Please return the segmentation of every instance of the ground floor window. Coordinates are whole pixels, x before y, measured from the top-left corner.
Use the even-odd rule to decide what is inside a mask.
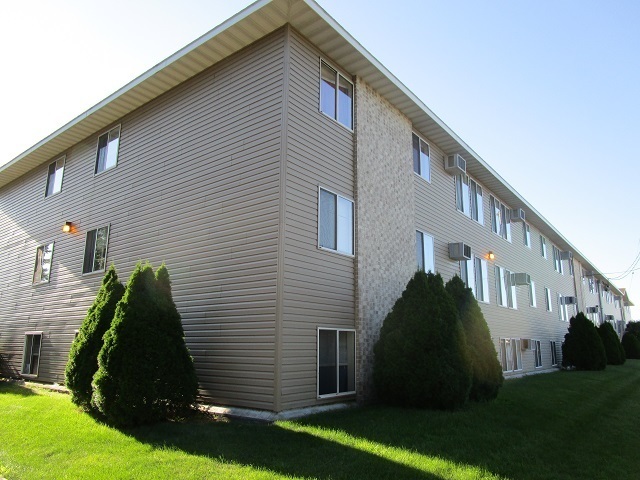
[[[532,347],[534,352],[535,360],[535,367],[537,368],[542,367],[541,345],[541,342],[538,340],[533,340],[532,343]]]
[[[500,351],[502,368],[504,372],[508,372],[522,370],[521,339],[514,339],[504,338],[500,340]]]
[[[36,376],[38,375],[41,344],[42,336],[42,332],[29,332],[25,334],[24,353],[23,352],[22,375],[29,375]]]
[[[550,343],[551,351],[551,362],[552,366],[556,366],[557,364],[557,358],[556,343],[555,341],[551,341]]]
[[[341,395],[355,393],[355,331],[350,330],[318,328],[318,396]]]

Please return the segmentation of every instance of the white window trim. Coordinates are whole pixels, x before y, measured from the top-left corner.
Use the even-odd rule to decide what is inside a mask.
[[[522,338],[514,338],[502,337],[499,339],[500,355],[500,361],[503,373],[511,373],[516,372],[523,371],[522,352],[521,347],[522,343]],[[516,358],[516,365],[512,365],[513,369],[508,369],[508,361],[506,353],[506,341],[509,340],[513,355],[513,353],[515,348]],[[507,363],[505,366],[502,362],[503,356]],[[517,368],[518,358],[520,363],[519,368]],[[503,340],[505,346],[503,352]]]
[[[317,192],[317,248],[320,250],[343,256],[354,258],[356,249],[355,226],[356,205],[353,199],[323,186],[319,185]],[[328,247],[321,246],[320,241],[320,200],[321,190],[322,190],[351,202],[353,209],[353,215],[351,228],[352,230],[352,247],[353,253],[344,252],[337,249],[332,249]],[[337,214],[337,201],[336,203],[336,216]]]
[[[551,312],[553,311],[552,306],[551,295],[551,291],[549,288],[545,287],[545,304],[546,310],[547,312]]]
[[[121,124],[117,124],[102,132],[97,136],[96,143],[96,147],[94,155],[94,162],[93,166],[94,176],[95,177],[110,171],[115,170],[118,164],[119,158],[119,154],[120,146],[122,138],[122,128]],[[102,136],[106,134],[108,135],[113,129],[119,129],[118,146],[116,153],[116,163],[113,167],[107,168],[99,172],[96,172],[99,150],[99,141]]]
[[[319,113],[332,120],[343,128],[354,134],[354,129],[347,126],[340,122],[337,117],[339,116],[337,96],[337,90],[339,87],[339,79],[340,77],[346,80],[352,87],[352,96],[351,123],[352,127],[355,122],[355,85],[353,81],[339,69],[334,66],[334,64],[326,60],[322,56],[319,59],[319,84],[318,107]],[[326,113],[322,109],[322,65],[323,63],[336,72],[337,76],[336,89],[336,119]]]
[[[495,265],[494,274],[495,275],[497,269],[499,269],[499,274],[496,278],[496,301],[497,305],[507,309],[517,310],[517,290],[516,286],[511,284],[511,276],[512,272],[506,268]],[[507,276],[509,280],[504,285],[505,298],[504,299],[505,304],[504,305],[498,301],[498,291],[502,296],[502,288],[505,276]],[[509,296],[511,296],[512,304],[513,305],[509,306]]]
[[[52,269],[53,263],[53,258],[55,251],[55,242],[49,242],[51,243],[46,243],[37,247],[36,252],[36,262],[34,266],[34,270],[32,274],[32,285],[34,286],[50,284],[51,272],[50,270],[49,275],[49,279],[45,280],[34,281],[33,277],[34,277],[37,266],[37,262],[38,258],[37,253],[39,249],[44,247],[50,244],[52,245],[52,249],[50,265]]]
[[[64,175],[64,171],[66,167],[66,155],[63,155],[53,160],[47,164],[47,179],[45,183],[45,190],[44,197],[45,199],[50,198],[62,193],[63,189]],[[63,168],[62,179],[60,183],[60,190],[51,194],[52,195],[47,195],[47,192],[49,184],[49,172],[48,172],[50,165],[56,163],[62,159],[63,164]]]
[[[81,276],[89,276],[99,274],[103,274],[107,270],[108,264],[107,258],[108,260],[109,247],[111,239],[111,224],[109,224],[87,229],[85,233],[85,241],[83,251],[83,259],[81,269]],[[100,270],[94,270],[90,272],[84,272],[84,256],[86,249],[86,235],[91,231],[96,230],[107,227],[107,242],[105,250],[105,265],[104,269]],[[94,261],[95,259],[95,244],[94,246]]]
[[[413,153],[413,134],[419,139],[419,142],[423,143],[427,146],[429,154],[429,164],[428,162],[429,170],[429,178],[425,178],[422,174],[415,171],[412,166],[413,171],[414,175],[415,175],[431,185],[431,169],[432,171],[431,164],[431,147],[430,143],[425,140],[422,136],[415,131],[412,131],[412,155]],[[413,157],[411,160],[413,161]]]
[[[527,248],[531,249],[531,228],[529,224],[525,222],[523,222],[523,236],[524,244]]]
[[[336,327],[318,326],[316,333],[317,344],[316,346],[317,350],[316,361],[316,394],[318,399],[331,398],[354,395],[357,393],[357,372],[357,333],[355,329]],[[356,387],[353,391],[345,392],[340,392],[329,394],[319,395],[319,384],[320,376],[319,372],[320,362],[320,336],[319,332],[322,330],[335,331],[338,338],[336,345],[339,353],[339,332],[352,332],[354,335],[354,349],[356,349],[354,353],[354,370],[356,377],[354,380],[354,384]],[[339,385],[339,368],[337,374],[337,385]]]
[[[21,371],[20,376],[27,378],[36,378],[39,376],[40,368],[41,353],[43,340],[43,331],[25,331],[24,334],[23,351],[23,355],[22,362],[20,370]],[[27,335],[40,335],[40,341],[38,353],[38,374],[33,374],[23,373],[26,349]]]
[[[427,236],[431,238],[433,246],[433,248],[431,252],[431,256],[433,261],[433,269],[432,273],[436,274],[435,257],[435,237],[432,235],[424,231],[425,230],[416,229],[416,232],[422,234],[423,238],[423,246],[422,250],[423,260],[423,264],[426,267],[425,255],[424,236]],[[428,272],[425,267],[424,272]]]
[[[489,202],[490,214],[490,228],[493,233],[499,237],[511,243],[512,241],[510,218],[504,218],[505,230],[505,237],[500,232],[500,226],[497,221],[497,217],[495,217],[495,206],[501,211],[501,225],[502,223],[502,207],[504,207],[505,216],[512,210],[507,205],[492,194],[490,194]],[[494,217],[496,221],[497,232],[493,230],[493,221]],[[493,199],[494,209],[491,208],[491,199]]]
[[[472,256],[473,262],[474,274],[476,286],[474,289],[474,295],[478,295],[477,294],[478,272],[475,271],[475,261],[476,259],[480,260],[481,268],[481,276],[480,281],[483,286],[484,299],[480,299],[476,297],[477,301],[481,303],[490,304],[490,296],[488,276],[488,263],[483,257]]]
[[[529,306],[532,308],[537,308],[537,301],[536,297],[535,284],[534,280],[531,280],[531,282],[529,286],[529,293],[530,299]]]
[[[473,178],[469,176],[468,178],[469,182],[469,218],[470,218],[480,225],[484,226],[484,195],[485,189],[478,181]],[[471,182],[474,182],[476,185],[476,195],[475,202],[478,215],[478,219],[473,219],[473,213],[472,206],[474,202],[472,202],[472,193]],[[480,194],[481,200],[480,207],[478,210],[478,195],[477,191],[479,188],[482,193]]]
[[[533,340],[532,338],[531,342],[532,342],[534,346],[533,351],[534,351],[534,368],[537,369],[543,368],[543,362],[541,350],[541,341],[539,340]],[[538,359],[540,360],[539,365],[535,365],[537,362],[538,364]]]
[[[554,341],[550,341],[551,359],[551,366],[556,366],[558,365],[557,358],[557,343]]]
[[[540,243],[540,252],[542,257],[546,259],[548,257],[547,246],[547,239],[541,234],[539,235]]]

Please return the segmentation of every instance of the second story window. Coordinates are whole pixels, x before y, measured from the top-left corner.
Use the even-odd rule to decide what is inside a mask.
[[[523,233],[524,245],[528,247],[529,248],[531,248],[531,238],[530,227],[527,223],[523,222]]]
[[[49,282],[51,270],[54,242],[41,246],[37,248],[36,260],[35,265],[33,279],[33,284],[45,283]]]
[[[354,226],[353,222],[354,214],[353,202],[346,198],[321,188],[319,191],[319,247],[350,255],[354,254],[353,239],[353,230]]]
[[[552,249],[554,265],[554,269],[558,272],[562,274],[563,274],[563,266],[561,257],[559,249],[553,245],[552,244]]]
[[[87,232],[83,266],[83,273],[89,273],[97,271],[104,271],[106,266],[108,240],[109,234],[109,226],[105,226]]]
[[[483,200],[483,192],[482,187],[478,184],[473,179],[469,179],[470,212],[471,218],[483,225],[484,223]]]
[[[426,233],[420,231],[416,231],[416,257],[418,270],[435,273],[434,248],[434,238]]]
[[[325,62],[321,61],[320,103],[320,111],[332,118],[351,130],[353,121],[353,84]]]
[[[498,200],[492,196],[490,196],[491,224],[492,231],[506,240],[511,241],[510,214],[510,210]]]
[[[546,239],[544,236],[540,235],[540,249],[541,255],[543,258],[547,258],[547,254]]]
[[[94,173],[97,174],[117,166],[120,132],[120,126],[117,126],[106,132],[99,137],[96,158],[95,169]]]
[[[431,181],[430,174],[430,154],[429,145],[415,134],[412,134],[413,158],[413,162],[414,172],[416,173],[429,182]]]
[[[456,208],[461,212],[468,216],[470,215],[469,194],[469,177],[466,175],[460,174],[455,176]]]
[[[48,197],[61,191],[62,187],[63,176],[65,163],[65,157],[62,157],[57,160],[51,163],[48,168],[47,184],[46,185],[45,197]]]

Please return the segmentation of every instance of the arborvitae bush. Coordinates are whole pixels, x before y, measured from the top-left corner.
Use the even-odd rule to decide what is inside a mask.
[[[98,369],[98,355],[103,343],[103,336],[110,327],[117,304],[124,294],[124,286],[120,283],[114,266],[111,266],[103,278],[101,287],[97,294],[93,304],[89,309],[76,338],[72,344],[65,372],[65,383],[71,392],[71,398],[74,403],[84,409],[89,411],[92,392],[91,383],[94,375]]]
[[[640,321],[632,321],[627,323],[625,331],[631,333],[635,336],[640,340]]]
[[[441,276],[419,271],[414,276],[384,321],[379,339],[374,348],[375,355],[373,376],[376,389],[380,399],[389,404],[423,408],[454,409],[464,405],[468,399],[471,383],[471,364],[467,351],[464,331],[452,298],[446,291]]]
[[[562,348],[563,359],[562,363],[564,367],[572,366],[581,370],[601,370],[606,368],[607,358],[604,346],[595,326],[581,311],[575,317],[570,318],[570,326],[566,335]]]
[[[640,341],[634,334],[630,332],[626,332],[622,338],[622,345],[626,354],[626,358],[631,359],[640,359]]]
[[[620,365],[624,364],[626,357],[624,350],[619,339],[612,326],[609,322],[605,322],[597,328],[599,334],[605,349],[608,364],[613,365]]]
[[[470,399],[476,401],[488,401],[497,397],[499,390],[503,383],[502,369],[493,343],[491,339],[490,331],[479,305],[470,288],[466,287],[462,279],[456,275],[445,286],[446,290],[452,297],[457,307],[464,330],[472,368],[472,384],[470,394]]]
[[[194,402],[197,393],[198,383],[192,358],[185,343],[184,332],[180,315],[172,298],[171,285],[168,269],[163,263],[156,272],[156,282],[158,297],[158,304],[160,308],[160,316],[158,320],[158,336],[164,339],[166,343],[163,349],[165,353],[163,361],[159,366],[161,376],[159,386],[159,396],[165,403],[168,411],[173,412],[189,407]]]

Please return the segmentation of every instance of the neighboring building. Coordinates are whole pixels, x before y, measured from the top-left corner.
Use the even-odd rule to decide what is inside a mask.
[[[167,264],[205,402],[278,411],[370,395],[373,349],[382,321],[416,269],[435,269],[447,280],[458,273],[475,292],[487,320],[506,376],[551,369],[561,361],[561,345],[570,317],[580,310],[589,312],[594,322],[624,322],[630,300],[483,160],[312,0],[264,0],[257,2],[146,73],[0,169],[0,353],[5,374],[61,383],[71,341],[95,295],[106,267],[113,262],[125,280],[139,259]]]

